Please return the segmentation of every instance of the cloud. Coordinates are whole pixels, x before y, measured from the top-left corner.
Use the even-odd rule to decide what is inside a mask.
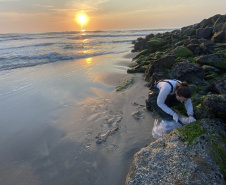
[[[17,21],[21,20],[21,19],[24,15],[14,12],[0,12],[0,18],[1,16],[0,22],[6,22],[13,21]]]
[[[78,10],[82,10],[86,12],[95,11],[100,10],[101,8],[101,4],[103,4],[109,2],[109,0],[94,0],[96,1],[89,0],[85,0],[81,2],[73,1],[66,3],[66,7],[72,7],[72,9]]]
[[[33,4],[33,6],[42,8],[51,9],[55,7],[51,5],[45,5],[37,4]]]
[[[0,2],[10,2],[17,1],[19,0],[0,0]]]

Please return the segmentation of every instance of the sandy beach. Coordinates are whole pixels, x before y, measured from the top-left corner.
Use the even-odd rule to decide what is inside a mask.
[[[127,65],[131,60],[132,55],[125,53],[116,58],[110,55],[105,56],[95,57],[90,60],[81,60],[76,62],[58,63],[39,66],[32,68],[26,68],[18,70],[1,72],[2,78],[1,87],[5,89],[1,96],[0,117],[1,129],[0,138],[0,159],[1,163],[0,172],[1,176],[0,180],[1,184],[68,184],[92,184],[96,185],[105,184],[113,185],[118,184],[124,184],[134,154],[147,144],[153,140],[151,133],[154,121],[150,112],[147,112],[145,108],[145,102],[148,92],[142,74],[135,74],[135,84],[124,91],[120,92],[115,92],[115,87],[122,78],[130,78],[134,76],[130,74],[126,74]],[[23,73],[27,74],[25,80]],[[10,84],[3,83],[7,80]]]

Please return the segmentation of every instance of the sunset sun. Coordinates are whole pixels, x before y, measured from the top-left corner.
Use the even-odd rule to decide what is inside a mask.
[[[83,24],[87,22],[87,16],[84,14],[79,14],[78,17],[78,22],[81,24]]]
[[[81,26],[81,30],[82,28],[82,26],[86,24],[88,20],[88,19],[87,15],[83,13],[79,13],[77,16],[77,21]]]

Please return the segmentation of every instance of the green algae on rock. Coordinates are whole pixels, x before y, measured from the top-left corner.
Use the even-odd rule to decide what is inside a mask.
[[[178,127],[178,131],[183,135],[184,138],[184,141],[190,144],[194,144],[194,143],[199,136],[205,133],[204,129],[201,127],[201,123],[200,123],[196,121],[197,122],[194,122],[190,124],[183,126],[185,127],[179,128]]]
[[[116,87],[116,92],[119,92],[124,90],[130,86],[130,85],[134,84],[135,80],[135,77],[131,77],[133,78],[125,79],[121,79],[119,83]]]
[[[196,62],[202,65],[207,65],[205,64],[217,67],[221,69],[226,69],[226,59],[225,54],[210,54],[212,55],[207,55],[196,57],[195,58],[195,62]]]
[[[184,46],[180,46],[178,47],[173,51],[173,55],[175,55],[177,57],[189,57],[193,56],[193,52],[185,47]]]

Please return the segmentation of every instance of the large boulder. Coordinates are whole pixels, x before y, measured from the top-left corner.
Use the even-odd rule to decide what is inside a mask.
[[[223,177],[225,163],[224,154],[226,147],[224,141],[226,134],[225,132],[226,128],[225,124],[219,120],[205,120],[205,119],[174,130],[168,135],[155,141],[145,148],[141,149],[138,153],[135,154],[134,159],[126,179],[126,185],[155,184],[163,184],[167,185],[174,184],[189,184],[193,185],[202,184],[225,184],[224,175]]]
[[[173,56],[167,56],[165,57],[164,57],[160,59],[152,61],[145,73],[145,78],[148,79],[152,76],[154,72],[165,71],[163,70],[170,69],[175,63],[175,57]]]
[[[182,28],[183,33],[188,36],[195,36],[196,34],[196,29],[192,27],[190,27],[183,30]]]
[[[149,82],[148,83],[147,86],[150,87],[156,83],[154,82],[158,82],[160,80],[165,79],[168,77],[163,73],[165,72],[158,71],[160,72],[155,72],[150,76],[145,76],[145,80]]]
[[[163,46],[167,44],[166,40],[161,38],[154,38],[150,39],[147,43],[147,48],[153,52],[157,51],[161,51]]]
[[[197,100],[193,100],[194,104],[194,112],[197,119],[209,118],[210,119],[217,118],[221,118],[222,120],[226,120],[226,95],[220,94],[210,94],[212,95],[208,95],[204,96]]]
[[[174,50],[169,53],[169,55],[172,55],[176,57],[189,57],[193,56],[193,52],[187,48],[183,46],[179,46],[174,49]]]
[[[202,20],[200,23],[196,24],[195,28],[197,29],[202,28],[212,27],[218,19],[218,18],[222,16],[223,15],[217,14],[207,19]]]
[[[193,44],[191,45],[196,44],[198,45],[201,44],[200,40],[198,39],[187,39],[186,41],[185,39],[184,46],[187,47],[187,46]]]
[[[209,111],[213,112],[214,114],[215,115],[216,115],[221,118],[225,118],[226,118],[226,95],[220,94],[222,95],[208,95],[203,99],[202,106]],[[226,119],[223,119],[225,120],[226,120]]]
[[[212,66],[207,65],[203,65],[202,67],[203,71],[204,69],[205,75],[214,73],[218,73],[221,71],[217,68]]]
[[[214,25],[213,31],[213,35],[211,39],[215,42],[219,42],[221,43],[226,42],[226,15],[221,15],[223,16],[220,16],[217,20]]]
[[[223,23],[218,23],[217,25],[216,23],[213,29],[213,33],[217,32],[221,30],[222,30],[223,26]]]
[[[226,69],[226,58],[224,54],[210,54],[212,55],[207,55],[196,57],[194,58],[196,63],[198,63],[202,65],[209,65],[217,67],[217,68]]]
[[[213,28],[211,27],[207,27],[209,28],[201,28],[196,30],[196,37],[199,38],[210,39],[212,37],[213,33],[211,32],[213,32]]]
[[[221,94],[226,94],[226,76],[223,77],[223,78],[216,81],[212,84],[216,91]]]
[[[221,17],[220,15],[216,21],[214,26],[218,25],[216,24],[225,23],[226,21],[226,15],[221,15]]]
[[[213,44],[208,44],[202,43],[196,47],[194,53],[196,56],[203,55],[213,54],[214,53],[214,49]]]
[[[224,43],[226,40],[226,31],[221,31],[214,33],[214,34],[211,39],[212,40],[215,42],[222,43]]]
[[[133,52],[140,51],[144,50],[147,42],[147,39],[139,38],[138,37],[137,41],[134,42],[134,50],[132,50]]]
[[[200,85],[200,84],[204,85],[204,72],[200,65],[198,64],[186,62],[178,62],[180,63],[176,63],[172,68],[171,73],[170,75],[172,79],[178,79],[182,81],[187,81],[188,83],[192,83],[196,85]]]

